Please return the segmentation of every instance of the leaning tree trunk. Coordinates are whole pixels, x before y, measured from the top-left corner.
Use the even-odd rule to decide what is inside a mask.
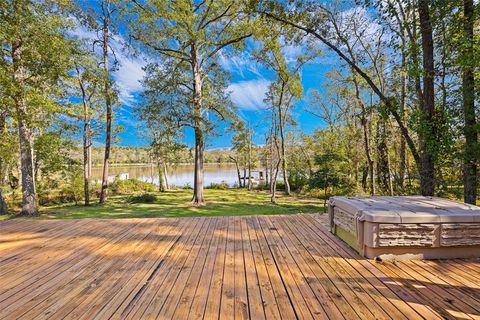
[[[170,188],[170,186],[168,180],[168,175],[167,164],[165,163],[163,163],[163,173],[165,185],[166,190],[169,190]]]
[[[478,135],[476,127],[475,96],[475,85],[474,72],[475,64],[473,55],[474,31],[474,9],[473,0],[463,0],[464,21],[463,25],[464,29],[464,45],[462,79],[463,110],[464,112],[464,133],[465,139],[463,180],[464,178],[464,203],[476,204],[477,192],[477,179]]]
[[[423,196],[433,196],[435,191],[435,167],[434,156],[428,145],[435,140],[437,135],[437,129],[435,115],[434,68],[434,54],[433,31],[430,15],[429,0],[418,0],[418,7],[421,36],[421,42],[423,54],[423,68],[424,72],[423,87],[423,97],[421,105],[422,121],[425,128],[420,131],[419,138],[420,160],[420,191]]]
[[[240,170],[238,163],[238,161],[235,157],[231,156],[230,155],[230,159],[233,161],[234,161],[236,168],[238,178],[239,186],[240,187],[242,187],[241,175]]]
[[[405,125],[397,111],[395,101],[392,97],[385,95],[369,76],[357,65],[355,61],[343,53],[339,46],[328,40],[314,29],[306,27],[281,17],[276,16],[268,12],[263,12],[263,14],[272,19],[293,27],[312,35],[336,53],[346,62],[365,80],[367,84],[374,92],[385,104],[388,111],[392,114],[401,130],[403,136],[405,137],[406,143],[410,150],[417,166],[418,171],[422,173],[422,161],[414,141],[408,129]],[[425,180],[425,174],[421,174],[422,180]],[[434,170],[430,170],[431,172],[430,176],[433,177]],[[423,185],[428,185],[429,183],[422,182]],[[429,180],[433,182],[433,178]],[[424,192],[428,194],[428,191]]]
[[[105,151],[103,165],[102,183],[100,197],[100,203],[106,203],[108,196],[108,183],[109,163],[111,148],[112,120],[112,111],[111,98],[110,87],[109,70],[108,59],[109,37],[109,28],[110,16],[111,15],[107,14],[104,19],[103,28],[103,57],[104,79],[104,90],[106,109],[106,130]]]
[[[36,197],[34,173],[33,152],[33,136],[32,131],[29,125],[27,110],[24,93],[24,71],[22,63],[22,44],[20,40],[13,42],[12,47],[13,77],[16,83],[16,91],[14,94],[14,101],[16,109],[19,139],[20,153],[22,189],[22,208],[21,213],[25,215],[37,215],[38,213],[36,202]]]

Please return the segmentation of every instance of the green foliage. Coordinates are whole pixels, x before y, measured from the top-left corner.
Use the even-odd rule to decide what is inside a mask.
[[[24,83],[19,83],[12,77],[13,67],[10,57],[3,54],[0,58],[0,74],[6,75],[0,78],[0,84],[5,87],[6,95],[12,98],[20,89],[24,93],[29,112],[26,116],[32,127],[40,127],[48,125],[49,116],[63,111],[57,98],[61,97],[65,92],[65,87],[61,85],[72,65],[75,43],[66,37],[66,33],[73,25],[64,17],[62,5],[55,1],[38,1],[24,0],[14,1],[15,5],[9,0],[0,4],[0,41],[2,49],[9,51],[13,44],[21,38],[21,46],[22,66],[27,77]],[[9,98],[8,103],[13,103]]]
[[[288,179],[289,177],[289,183],[292,190],[296,191],[300,191],[309,184],[309,180],[310,178],[306,172],[304,172],[296,170],[291,170],[290,169]]]
[[[35,167],[37,172],[46,177],[52,177],[56,174],[62,171],[65,171],[70,161],[70,151],[73,147],[73,142],[61,136],[61,133],[57,131],[51,131],[35,136],[34,149],[36,157],[35,162]]]
[[[182,189],[187,190],[191,190],[192,188],[191,184],[187,182],[188,183],[183,184],[185,185],[181,187]]]
[[[324,154],[316,155],[315,159],[318,169],[310,181],[310,186],[313,188],[319,188],[336,187],[341,185],[344,181],[341,176],[343,173],[340,167],[342,163],[346,160],[338,154],[334,153],[328,153]]]
[[[161,1],[146,1],[141,5],[128,6],[126,17],[129,22],[129,32],[140,47],[153,56],[162,56],[162,64],[152,63],[146,67],[146,76],[143,83],[147,90],[144,95],[145,103],[140,106],[141,113],[157,114],[156,121],[169,126],[187,126],[200,128],[206,132],[212,131],[218,122],[235,117],[234,109],[228,98],[226,91],[228,76],[221,68],[217,58],[221,50],[223,56],[229,56],[243,47],[243,41],[253,33],[254,21],[248,18],[243,2],[221,0],[194,4],[190,1],[182,0],[170,6]]]
[[[235,153],[234,158],[238,163],[239,167],[247,167],[248,163],[249,132],[246,126],[245,121],[237,121],[232,124],[231,129],[233,133],[231,141],[232,145],[232,150]]]
[[[149,192],[154,192],[158,187],[153,184],[148,182],[144,182],[137,179],[130,179],[126,180],[116,180],[108,186],[114,195],[122,195],[134,193]]]
[[[212,182],[213,183],[209,183],[211,184],[207,186],[207,189],[224,190],[229,189],[229,186],[225,183],[216,183]]]
[[[137,203],[153,203],[157,201],[157,196],[154,194],[147,193],[143,194],[134,196],[131,196],[127,198],[127,202],[132,204]]]
[[[60,192],[62,202],[71,202],[73,201],[76,205],[82,199],[83,195],[83,181],[81,165],[77,164],[72,166],[71,167],[67,174],[67,178],[66,183]]]

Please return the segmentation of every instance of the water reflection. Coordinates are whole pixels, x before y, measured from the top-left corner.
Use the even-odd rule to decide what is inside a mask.
[[[225,183],[230,186],[238,183],[238,178],[236,168],[234,164],[204,164],[205,184],[206,187],[212,183]],[[111,167],[109,171],[109,176],[116,176],[122,173],[128,173],[129,178],[135,178],[144,181],[153,183],[157,185],[159,184],[159,178],[157,168],[156,166],[124,166],[120,167]],[[187,185],[193,186],[193,178],[194,166],[190,164],[181,164],[183,165],[172,166],[168,168],[168,180],[169,184],[181,187]],[[92,173],[94,179],[101,179],[102,167],[93,168]],[[253,176],[257,182],[259,179],[259,171],[255,169],[252,173],[252,178]],[[241,174],[243,177],[243,170]]]

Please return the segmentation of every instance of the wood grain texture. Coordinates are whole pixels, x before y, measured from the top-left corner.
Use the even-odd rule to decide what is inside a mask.
[[[0,319],[248,319],[480,319],[480,260],[380,262],[364,259],[328,231],[327,215],[289,215],[200,218],[44,221],[24,220],[0,222]],[[479,234],[475,227],[452,224],[443,229],[442,236],[451,243],[471,231],[473,240]],[[428,224],[410,228],[408,232],[431,232]],[[394,236],[398,230],[393,225],[382,230]],[[414,235],[408,235],[408,240],[417,241]]]

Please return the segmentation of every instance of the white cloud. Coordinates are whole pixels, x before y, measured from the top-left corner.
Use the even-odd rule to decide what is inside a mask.
[[[296,45],[298,46],[283,43],[282,45],[281,51],[285,58],[287,63],[295,63],[299,56],[300,56],[306,52],[304,51],[308,48],[304,45]]]
[[[233,103],[237,106],[242,109],[257,110],[265,108],[264,98],[270,84],[270,81],[263,79],[256,79],[254,80],[249,80],[237,82],[230,85],[227,89],[228,92],[230,92],[230,96]]]
[[[119,69],[112,74],[114,80],[115,80],[119,90],[119,98],[121,103],[129,106],[136,103],[135,95],[143,90],[140,81],[144,76],[144,72],[142,68],[147,64],[145,55],[134,56],[125,50],[126,45],[126,40],[120,35],[114,35],[110,44],[114,51],[119,64]],[[77,24],[78,26],[72,31],[72,35],[80,39],[87,40],[92,40],[98,38],[95,31],[88,29],[81,25]],[[111,57],[109,61],[113,61],[113,57]],[[97,46],[97,50],[101,49]]]
[[[223,69],[231,73],[236,73],[242,77],[244,77],[244,72],[248,71],[258,76],[261,76],[259,69],[259,63],[254,60],[249,54],[248,52],[245,52],[240,55],[236,55],[232,56],[222,53],[219,54],[218,59],[219,57],[219,62]]]
[[[143,90],[142,86],[140,82],[144,76],[144,72],[143,67],[146,63],[144,59],[135,57],[136,58],[131,58],[123,54],[116,54],[120,64],[119,70],[115,72],[113,76],[116,82],[119,89],[120,98],[121,102],[127,105],[131,105],[135,103],[135,94],[140,92]]]

